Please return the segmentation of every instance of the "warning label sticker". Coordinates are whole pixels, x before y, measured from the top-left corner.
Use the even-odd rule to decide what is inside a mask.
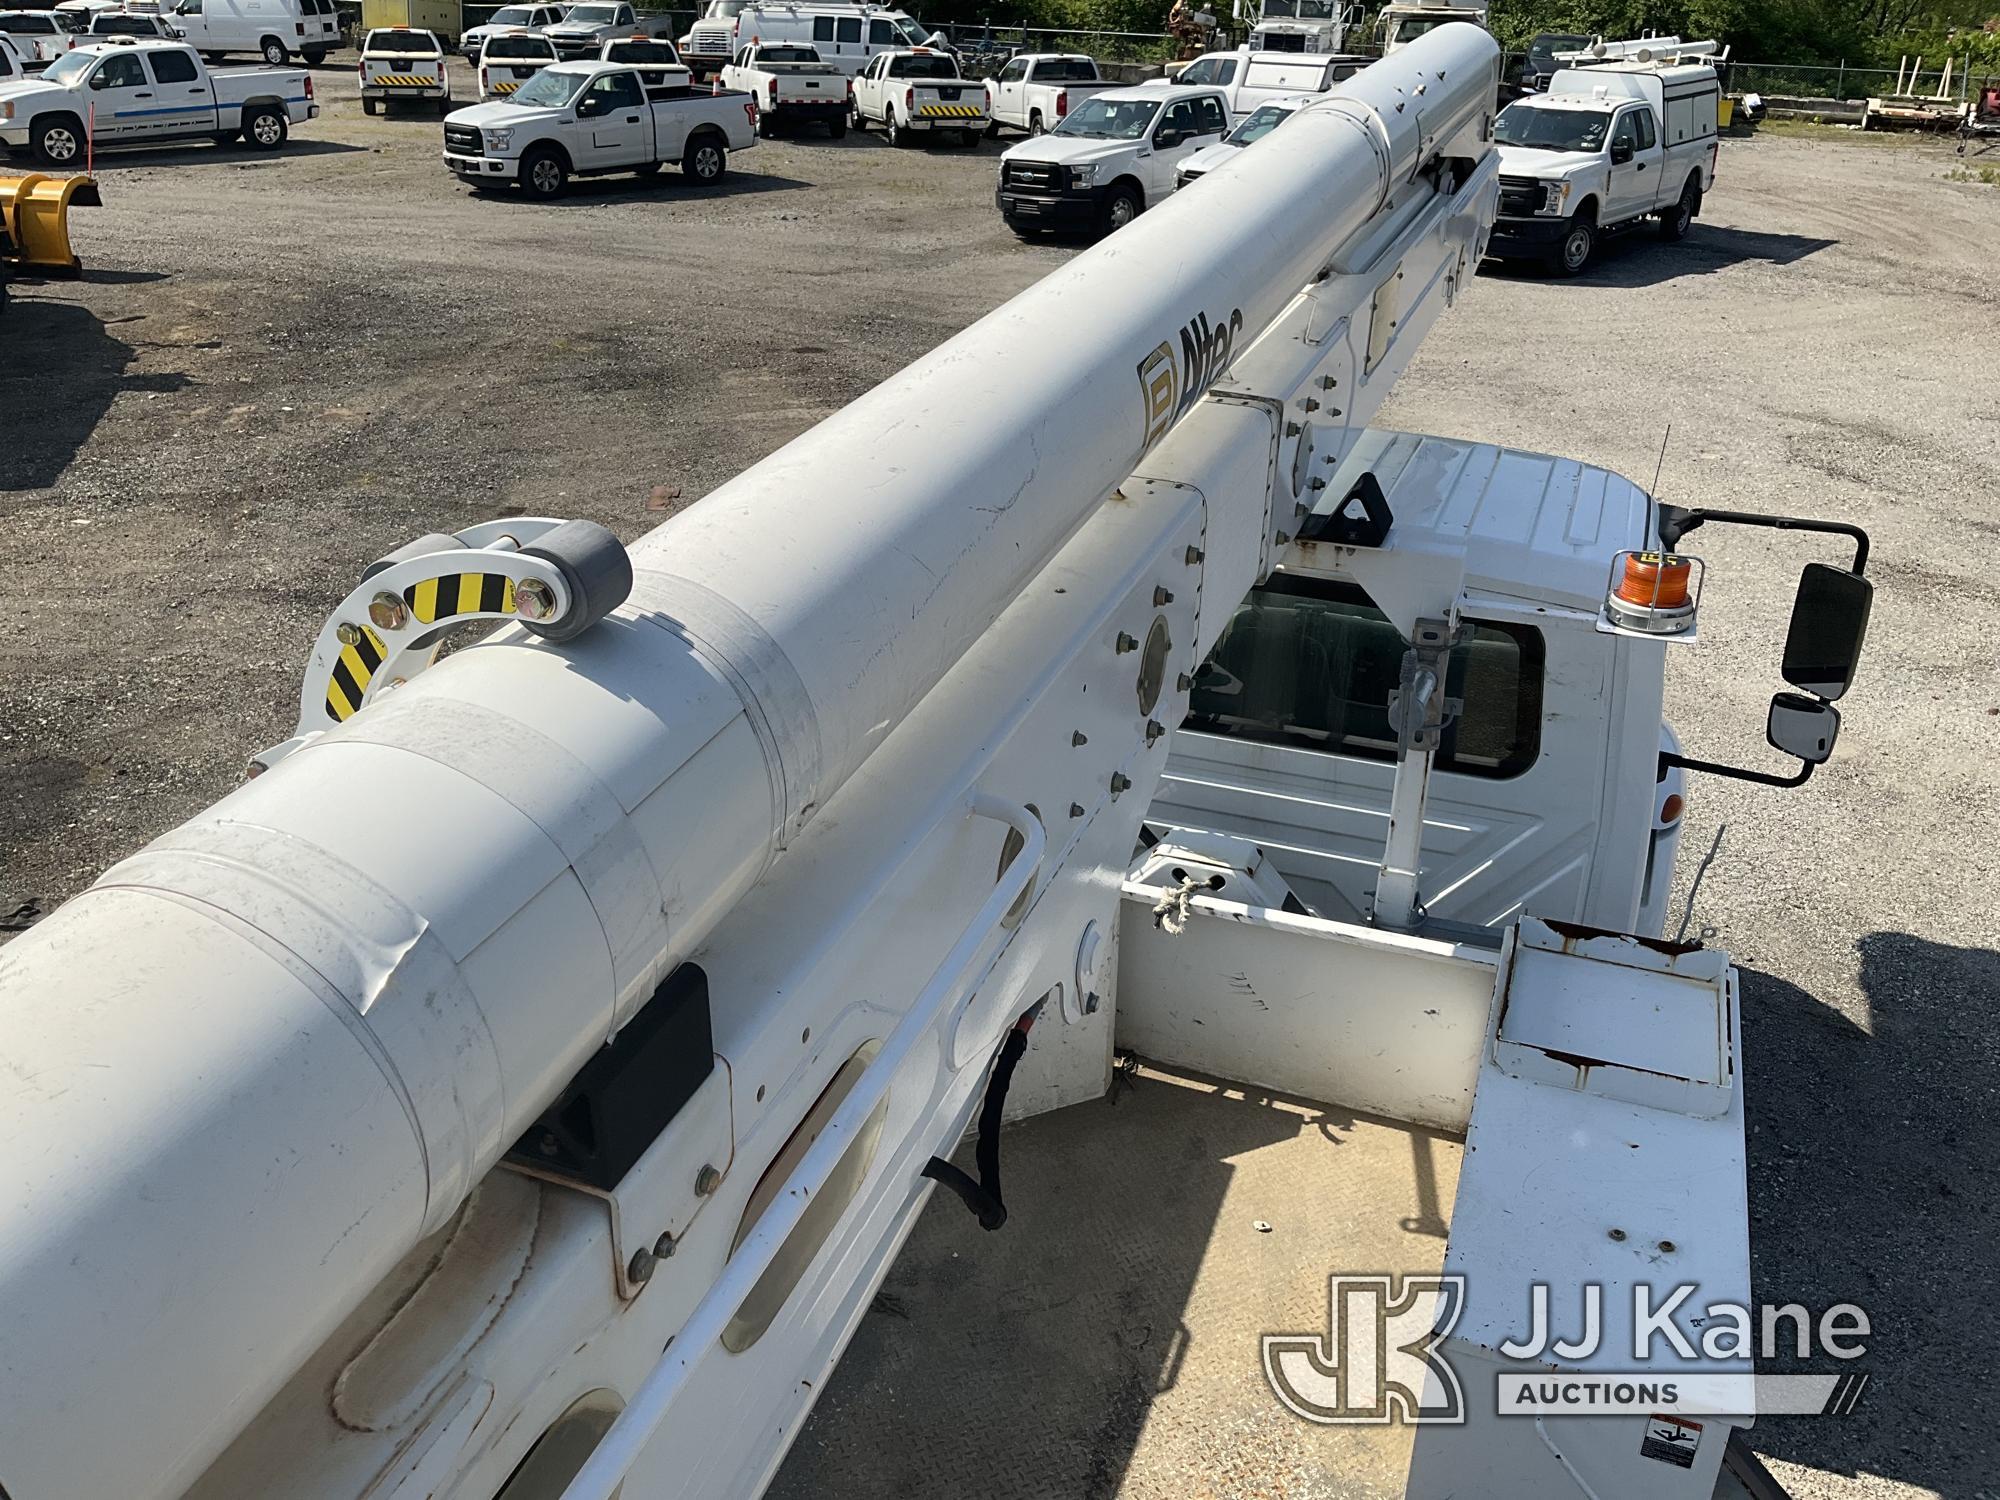
[[[1684,1469],[1691,1468],[1700,1439],[1702,1424],[1684,1419],[1655,1413],[1648,1418],[1640,1449],[1641,1456],[1671,1464]]]

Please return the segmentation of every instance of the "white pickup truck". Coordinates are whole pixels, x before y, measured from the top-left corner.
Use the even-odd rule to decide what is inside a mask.
[[[0,147],[30,150],[45,165],[61,168],[81,167],[91,137],[98,147],[135,145],[207,136],[224,145],[239,139],[256,150],[275,150],[287,140],[291,125],[318,116],[311,75],[302,68],[242,67],[210,71],[190,45],[162,40],[122,38],[69,51],[32,78],[0,85]]]
[[[1077,54],[1030,54],[1011,58],[995,77],[984,80],[990,121],[989,135],[1004,125],[1038,136],[1053,128],[1075,105],[1091,95],[1116,86],[1114,82],[1103,79],[1093,58]]]
[[[359,93],[364,114],[376,115],[393,102],[412,102],[430,106],[440,118],[451,109],[451,85],[445,58],[445,44],[429,30],[400,27],[372,28],[363,39],[359,51]]]
[[[561,60],[554,44],[546,35],[519,30],[488,35],[478,56],[477,77],[479,96],[483,101],[504,98],[513,94],[546,67]]]
[[[1486,254],[1497,259],[1542,259],[1563,275],[1576,275],[1588,265],[1603,235],[1655,218],[1661,238],[1672,242],[1685,236],[1714,178],[1718,149],[1719,84],[1712,64],[1612,63],[1568,68],[1553,75],[1547,92],[1511,102],[1495,120],[1494,137],[1499,144],[1501,199]]]
[[[851,123],[863,131],[872,123],[881,123],[891,146],[910,145],[919,134],[952,134],[960,145],[974,145],[986,131],[989,121],[984,85],[961,78],[956,62],[946,53],[924,48],[878,53],[856,77],[852,85]]]
[[[720,76],[723,87],[751,93],[759,102],[758,131],[767,138],[792,125],[823,123],[834,139],[846,135],[849,110],[847,74],[822,60],[815,46],[800,44],[748,45],[738,51]]]
[[[587,0],[570,8],[562,21],[544,28],[544,33],[553,41],[562,59],[596,56],[604,42],[633,35],[640,29],[634,6],[619,0],[603,3],[598,0]]]
[[[727,171],[728,153],[756,144],[757,101],[742,92],[711,93],[686,87],[648,88],[640,66],[585,60],[550,65],[505,101],[486,102],[456,111],[445,119],[443,160],[447,168],[476,190],[517,184],[532,196],[548,200],[561,194],[570,178],[628,171],[650,176],[667,162],[678,162],[687,178],[701,186],[718,182]]]
[[[1003,153],[996,202],[1009,226],[1024,238],[1048,231],[1110,233],[1174,191],[1180,162],[1223,139],[1228,128],[1227,99],[1219,88],[1143,85],[1098,94],[1080,104],[1049,134],[1014,145]]]
[[[640,32],[628,37],[608,39],[600,45],[597,57],[602,61],[632,64],[639,67],[644,86],[649,89],[688,87],[692,82],[692,73],[682,62],[672,40]]]

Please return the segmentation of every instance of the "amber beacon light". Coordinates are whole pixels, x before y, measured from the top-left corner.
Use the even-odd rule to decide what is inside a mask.
[[[1692,628],[1696,611],[1694,583],[1695,559],[1677,554],[1656,552],[1623,552],[1614,563],[1613,575],[1616,581],[1606,600],[1606,614],[1616,626],[1653,634],[1679,634]]]

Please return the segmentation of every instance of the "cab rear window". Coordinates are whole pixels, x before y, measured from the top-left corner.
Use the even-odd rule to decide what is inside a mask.
[[[1355,588],[1280,575],[1252,593],[1238,609],[1194,680],[1185,727],[1190,731],[1374,760],[1394,761],[1398,739],[1388,718],[1389,695],[1398,688],[1406,644],[1394,625]],[[1464,700],[1461,714],[1444,732],[1435,769],[1490,778],[1515,777],[1538,759],[1545,652],[1540,631],[1511,623],[1470,621],[1448,661],[1446,694]]]
[[[366,55],[393,55],[432,56],[439,55],[442,49],[436,38],[428,32],[412,31],[374,31],[365,41],[363,50]]]
[[[555,57],[554,44],[544,37],[519,37],[498,37],[489,39],[485,45],[485,55],[492,58],[548,61]]]
[[[957,77],[957,69],[949,59],[941,56],[925,57],[912,56],[895,59],[891,65],[890,76],[909,79],[953,79]]]
[[[60,34],[60,29],[49,17],[19,14],[0,15],[0,30],[14,35],[47,35]]]

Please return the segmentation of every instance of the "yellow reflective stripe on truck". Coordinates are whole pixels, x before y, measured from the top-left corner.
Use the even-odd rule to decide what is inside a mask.
[[[916,114],[921,117],[964,118],[983,118],[986,112],[983,106],[936,103],[928,103],[917,106]]]
[[[364,80],[370,86],[403,87],[438,87],[439,79],[435,76],[406,75],[396,74],[380,74]]]

